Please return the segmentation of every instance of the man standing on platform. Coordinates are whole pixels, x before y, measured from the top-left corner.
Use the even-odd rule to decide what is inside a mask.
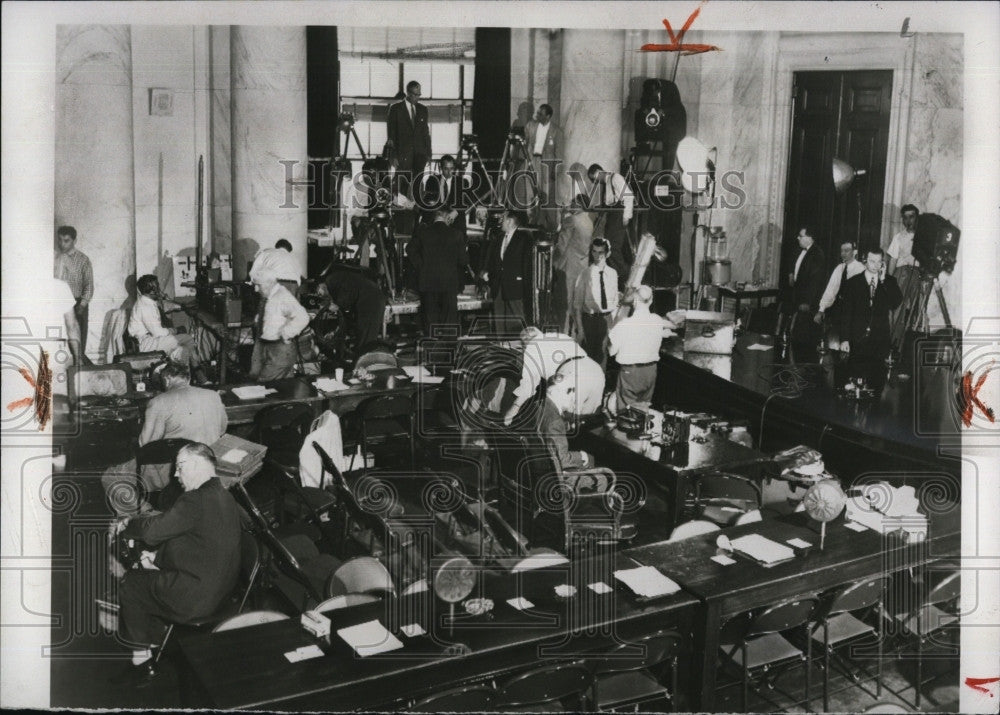
[[[880,390],[884,384],[886,373],[884,362],[891,349],[891,337],[889,327],[889,314],[902,302],[902,295],[896,280],[887,274],[883,253],[880,248],[869,251],[865,264],[865,270],[847,281],[844,296],[844,334],[840,345],[842,353],[849,353],[848,372],[850,376],[863,378],[871,389]]]
[[[609,242],[603,238],[596,238],[592,243],[590,251],[591,265],[578,276],[574,289],[572,302],[577,324],[582,328],[582,343],[589,357],[604,368],[606,359],[605,344],[611,318],[617,310],[619,302],[618,281],[617,271],[608,264]]]
[[[822,325],[826,320],[828,336],[833,343],[832,348],[838,343],[842,330],[843,296],[844,289],[848,280],[864,270],[864,266],[856,257],[856,249],[853,241],[843,241],[840,247],[840,253],[841,263],[836,266],[831,274],[824,293],[819,302],[819,309],[814,318],[815,324]],[[828,316],[832,319],[827,321]]]
[[[811,318],[818,310],[819,302],[826,284],[825,275],[825,257],[815,241],[809,228],[802,227],[796,239],[800,250],[795,261],[793,270],[789,276],[789,286],[782,312],[784,319],[789,321],[788,327],[790,343],[815,348],[819,338],[818,330]]]
[[[467,206],[462,206],[462,178],[455,173],[456,166],[454,157],[450,155],[444,155],[439,162],[440,174],[429,176],[424,191],[424,204],[427,208],[424,213],[424,220],[428,223],[432,223],[435,219],[435,213],[438,208],[444,208],[449,216],[449,223],[456,229],[463,241],[466,237],[467,228],[466,213]]]
[[[301,277],[298,266],[291,257],[292,249],[290,242],[285,239],[279,239],[275,244],[274,248],[260,250],[257,254],[249,273],[249,277],[252,282],[255,276],[262,270],[268,269],[272,271],[280,284],[284,286],[293,296],[298,296]]]
[[[422,94],[420,83],[411,80],[406,86],[405,99],[390,106],[387,117],[387,145],[392,163],[404,182],[402,189],[423,172],[427,162],[432,155],[427,106],[418,103]],[[408,190],[404,192],[413,198]]]
[[[353,310],[356,323],[358,355],[368,345],[380,338],[385,321],[386,299],[379,286],[360,269],[333,263],[324,276],[324,281],[318,285],[321,294],[325,292],[339,309]]]
[[[549,104],[541,104],[538,109],[534,120],[529,120],[525,127],[525,144],[531,156],[533,166],[538,182],[539,214],[539,222],[546,231],[553,232],[558,231],[559,215],[555,200],[556,170],[554,160],[558,158],[561,141],[561,131],[551,120],[554,112]]]
[[[500,319],[516,319],[523,322],[526,318],[524,301],[529,289],[531,250],[531,236],[520,228],[524,222],[524,217],[518,212],[509,211],[504,214],[501,225],[503,233],[492,242],[488,250],[486,268],[481,277],[490,285],[493,303],[493,315]]]
[[[620,174],[604,170],[601,165],[595,163],[588,168],[588,179],[599,187],[602,211],[604,219],[604,237],[610,242],[610,255],[607,261],[616,271],[619,282],[618,289],[623,289],[632,258],[627,236],[626,229],[632,217],[633,211],[634,197],[624,177]]]
[[[70,287],[76,302],[74,310],[79,328],[79,360],[82,365],[82,357],[85,353],[88,334],[89,305],[94,293],[93,273],[90,259],[76,248],[77,232],[73,226],[62,226],[57,229],[59,252],[56,256],[55,263],[54,277],[66,282]]]
[[[620,367],[617,383],[616,397],[618,410],[641,403],[648,406],[652,398],[656,380],[662,340],[675,334],[672,330],[675,326],[666,319],[649,311],[654,296],[649,286],[643,285],[637,288],[632,297],[634,307],[632,315],[619,321],[609,330],[609,354],[617,359]]]
[[[589,214],[585,209],[585,197],[578,195],[566,212],[553,255],[553,303],[556,316],[563,321],[563,331],[573,336],[579,334],[583,329],[576,323],[571,301],[572,293],[579,275],[587,269],[590,249],[593,238],[594,224]]]
[[[296,364],[300,359],[297,338],[309,324],[308,313],[293,295],[280,283],[271,269],[261,269],[253,279],[261,297],[261,304],[258,316],[258,334],[251,374],[254,379],[264,382],[293,376]]]
[[[463,284],[463,277],[469,262],[465,244],[455,227],[448,222],[455,211],[441,207],[434,212],[434,223],[419,230],[408,245],[408,255],[416,272],[417,284],[424,321],[424,333],[427,338],[432,337],[434,326],[454,326],[460,335],[457,295]]]

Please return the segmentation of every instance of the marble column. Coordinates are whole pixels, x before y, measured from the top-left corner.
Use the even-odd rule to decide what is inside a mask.
[[[232,158],[232,229],[235,276],[246,276],[247,265],[259,248],[272,247],[278,239],[285,238],[292,244],[294,256],[305,276],[308,193],[305,185],[308,175],[307,148],[306,51],[306,27],[232,26],[230,39]]]
[[[54,185],[55,225],[73,225],[78,231],[77,247],[91,259],[95,290],[90,306],[87,347],[89,356],[98,356],[103,325],[107,314],[126,300],[135,272],[135,224],[131,34],[129,26],[68,25],[57,27],[56,82],[55,180]]]
[[[560,96],[560,123],[564,131],[563,170],[581,169],[585,178],[586,168],[593,163],[600,163],[605,169],[617,171],[622,157],[622,130],[623,80],[625,49],[625,31],[566,29],[562,31],[562,80]],[[575,190],[564,176],[560,188],[560,198],[565,201]]]

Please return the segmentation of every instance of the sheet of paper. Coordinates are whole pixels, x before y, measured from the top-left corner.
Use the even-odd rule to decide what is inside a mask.
[[[542,552],[523,559],[511,569],[511,573],[515,573],[564,564],[569,562],[569,559],[563,555],[555,552],[549,553]]]
[[[301,647],[293,651],[286,652],[284,655],[290,662],[298,662],[304,660],[323,656],[325,654],[317,645],[313,644],[311,645]]]
[[[794,552],[790,547],[766,538],[758,534],[748,534],[748,535],[731,540],[732,548],[764,564],[771,564],[784,560],[794,558]]]
[[[534,605],[533,603],[522,597],[515,597],[517,598],[508,599],[507,603],[517,610],[523,610],[532,608]]]
[[[410,638],[426,634],[425,629],[415,622],[404,626],[401,629],[404,635]]]
[[[588,584],[588,588],[597,594],[602,595],[611,592],[612,588],[604,582],[597,582]]]
[[[736,563],[736,561],[728,556],[720,554],[721,555],[712,556],[711,560],[723,566],[727,566]]]
[[[786,539],[786,543],[796,548],[809,548],[813,545],[802,539],[798,538]]]
[[[848,521],[843,525],[847,528],[856,532],[862,532],[868,530],[867,527],[855,521]]]
[[[630,569],[624,569],[614,572],[615,578],[621,581],[631,588],[637,595],[648,598],[671,594],[680,590],[680,586],[654,567],[650,566],[641,566]]]
[[[338,629],[337,634],[357,652],[359,656],[364,657],[403,648],[403,643],[394,636],[377,620],[373,620],[346,628]]]
[[[412,378],[416,379],[426,377],[432,377],[431,373],[422,365],[415,365],[411,366],[407,365],[408,366],[402,366],[403,371]]]
[[[275,388],[267,388],[261,385],[250,385],[231,388],[231,392],[237,397],[242,400],[257,399],[261,399],[265,397],[269,394],[277,392]]]
[[[340,391],[348,389],[348,386],[342,382],[330,377],[322,377],[316,379],[314,384],[317,389],[327,393]]]
[[[233,464],[240,464],[244,458],[248,456],[249,453],[245,450],[237,448],[232,448],[219,458],[221,461]]]
[[[769,345],[757,343],[747,346],[747,350],[762,351],[767,351],[773,349],[773,345]]]

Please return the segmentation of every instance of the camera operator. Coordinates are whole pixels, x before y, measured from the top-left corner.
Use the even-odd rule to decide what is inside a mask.
[[[324,297],[328,296],[340,310],[348,309],[353,311],[359,349],[377,340],[381,334],[385,318],[386,298],[377,284],[360,268],[333,263],[324,273],[322,282],[317,286],[317,292]]]

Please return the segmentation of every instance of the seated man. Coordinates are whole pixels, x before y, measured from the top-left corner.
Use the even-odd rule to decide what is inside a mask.
[[[127,572],[119,588],[119,636],[135,647],[132,666],[113,680],[117,682],[144,685],[154,673],[150,663],[152,646],[162,638],[165,622],[183,623],[213,613],[236,586],[241,560],[241,510],[231,495],[225,490],[215,474],[216,458],[206,444],[196,443],[182,448],[177,456],[176,474],[185,492],[165,513],[120,520],[113,526],[115,532],[157,548],[153,569],[135,569]]]
[[[649,311],[653,297],[652,288],[642,285],[631,295],[634,308],[632,315],[621,320],[610,329],[609,336],[609,354],[616,358],[620,366],[616,389],[617,410],[643,402],[647,407],[651,400],[656,381],[662,340],[673,335],[673,324],[666,319]]]
[[[199,370],[200,364],[191,334],[179,333],[174,329],[163,327],[159,302],[163,298],[156,276],[149,273],[139,278],[136,285],[138,293],[137,299],[131,311],[128,326],[128,333],[137,340],[140,352],[163,351],[175,362],[189,363],[194,370]]]
[[[567,335],[555,332],[543,333],[538,327],[530,326],[521,331],[520,340],[523,347],[522,370],[520,382],[514,391],[514,401],[506,411],[504,417],[504,423],[509,426],[524,404],[536,393],[537,389],[556,373],[560,366],[569,360],[585,357],[586,353],[576,341]]]
[[[567,436],[568,426],[564,414],[575,412],[577,386],[572,378],[558,371],[549,381],[538,425],[539,436],[548,448],[566,484],[575,489],[588,488],[599,491],[604,491],[610,486],[605,475],[575,475],[566,471],[587,469],[595,466],[593,457],[584,451],[569,451]]]

